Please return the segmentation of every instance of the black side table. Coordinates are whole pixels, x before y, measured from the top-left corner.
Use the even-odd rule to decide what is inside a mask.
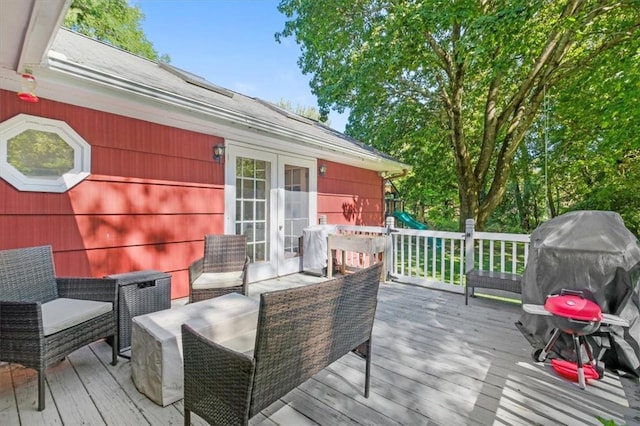
[[[132,317],[171,308],[171,275],[154,270],[143,270],[126,273],[109,275],[105,278],[116,279],[118,286],[118,338],[117,347],[120,355],[131,348],[131,339]]]

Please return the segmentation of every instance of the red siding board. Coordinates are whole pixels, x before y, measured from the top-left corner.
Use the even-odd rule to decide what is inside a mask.
[[[86,249],[113,248],[129,246],[180,242],[201,240],[206,233],[221,233],[223,229],[223,215],[193,215],[80,215],[76,216],[58,215],[2,216],[0,222],[0,249],[52,244],[54,251],[74,251]]]
[[[143,214],[147,213],[162,214],[220,214],[224,213],[224,192],[222,186],[210,187],[181,186],[176,183],[164,185],[157,182],[152,183],[142,182],[112,182],[99,180],[101,181],[87,181],[70,191],[74,211],[78,214]]]
[[[198,159],[170,156],[164,154],[122,150],[100,147],[92,147],[92,173],[111,176],[121,176],[146,179],[158,179],[196,183],[222,183],[223,175],[222,167],[208,157]]]
[[[14,215],[47,214],[57,215],[64,214],[137,214],[152,213],[175,214],[180,213],[219,214],[224,212],[224,195],[222,186],[186,186],[175,183],[164,184],[160,181],[140,181],[136,182],[110,181],[103,177],[97,180],[92,176],[67,192],[62,194],[30,192],[20,192],[0,178],[0,192],[2,196],[0,204],[0,214]]]
[[[327,172],[326,176],[318,178],[318,214],[326,214],[328,223],[370,226],[381,226],[384,222],[384,204],[382,188],[382,179],[377,172],[331,162],[319,160],[318,164],[327,164]]]
[[[323,202],[323,208],[329,211],[339,212],[340,211],[352,211],[354,208],[358,211],[364,211],[373,209],[376,210],[379,206],[380,198],[365,198],[357,196],[350,196],[352,197],[331,194],[322,196]]]
[[[55,249],[64,248],[69,248],[82,249],[84,246],[84,242],[77,227],[73,216],[67,215],[45,215],[39,216],[25,215],[21,216],[13,215],[0,217],[0,234],[2,237],[0,240],[0,249],[4,249],[51,244]]]
[[[85,248],[89,249],[113,247],[120,247],[179,242],[201,240],[206,233],[211,233],[216,229],[221,229],[223,224],[223,217],[218,215],[112,215],[110,216],[77,216],[77,226],[83,238]],[[185,227],[185,222],[190,225]]]
[[[34,192],[23,192],[19,191],[2,179],[0,179],[0,215],[23,214],[35,214],[45,212],[55,214],[73,214],[73,210],[69,198],[67,194],[44,193]]]

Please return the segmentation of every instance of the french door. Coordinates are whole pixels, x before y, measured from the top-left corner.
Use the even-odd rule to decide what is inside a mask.
[[[300,271],[301,262],[299,242],[304,228],[315,223],[317,208],[315,159],[292,156],[268,151],[262,151],[228,143],[225,185],[225,233],[243,234],[248,236],[248,253],[251,259],[249,281],[257,281]]]

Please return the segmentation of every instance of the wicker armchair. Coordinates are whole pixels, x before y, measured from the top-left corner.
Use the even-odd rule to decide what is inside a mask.
[[[45,369],[74,351],[94,341],[111,336],[117,342],[117,286],[115,280],[90,278],[56,278],[51,246],[33,247],[0,251],[0,361],[17,363],[36,370],[38,377],[38,410],[42,411],[45,407],[44,387]],[[113,344],[112,365],[117,364],[117,347]]]
[[[229,293],[236,292],[248,296],[248,267],[250,259],[247,255],[247,237],[243,235],[206,235],[204,241],[204,256],[191,264],[189,268],[189,302],[191,303],[216,297]]]

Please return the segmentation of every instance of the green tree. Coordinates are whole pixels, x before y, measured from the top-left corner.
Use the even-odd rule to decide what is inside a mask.
[[[578,209],[612,210],[620,213],[629,229],[640,236],[640,193],[638,186],[640,175],[640,97],[640,38],[636,38],[630,42],[608,50],[596,59],[602,66],[581,70],[569,79],[564,89],[557,93],[550,119],[552,123],[550,137],[552,142],[550,152],[550,181],[556,195],[556,204],[560,212]],[[616,64],[607,68],[606,64]]]
[[[406,157],[401,154],[418,152],[402,143],[420,143],[433,155],[432,143],[441,144],[444,137],[450,155],[440,155],[445,160],[451,160],[458,191],[461,227],[466,218],[475,218],[479,229],[484,229],[491,215],[504,199],[517,153],[538,114],[546,91],[561,86],[580,71],[600,66],[614,72],[616,63],[604,64],[597,59],[616,46],[628,44],[640,35],[640,3],[636,0],[604,1],[586,0],[545,1],[508,0],[497,2],[476,0],[401,2],[378,0],[330,0],[319,2],[312,0],[281,0],[278,9],[288,17],[284,30],[275,37],[295,36],[303,48],[299,63],[304,73],[312,73],[311,87],[318,98],[321,110],[351,108],[347,132],[421,168],[422,157]]]
[[[516,156],[512,177],[513,182],[508,185],[505,200],[489,223],[489,227],[503,230],[514,229],[514,218],[521,216],[528,219],[521,222],[521,231],[530,232],[542,219],[576,209],[611,210],[620,213],[629,229],[640,236],[640,193],[637,188],[640,174],[640,133],[637,118],[640,114],[640,37],[627,43],[618,45],[604,52],[595,59],[600,64],[579,70],[552,91],[546,93],[547,106],[532,126]],[[522,189],[523,197],[519,197],[518,189]]]
[[[170,62],[170,58],[167,54],[160,55],[153,47],[152,43],[148,41],[140,25],[145,16],[137,6],[130,6],[127,0],[73,0],[64,20],[64,26],[84,35],[109,44],[154,61]]]
[[[296,114],[310,119],[316,121],[321,122],[330,127],[330,122],[327,116],[320,113],[315,107],[305,106],[298,104],[294,105],[288,100],[281,99],[275,104],[279,107]]]

